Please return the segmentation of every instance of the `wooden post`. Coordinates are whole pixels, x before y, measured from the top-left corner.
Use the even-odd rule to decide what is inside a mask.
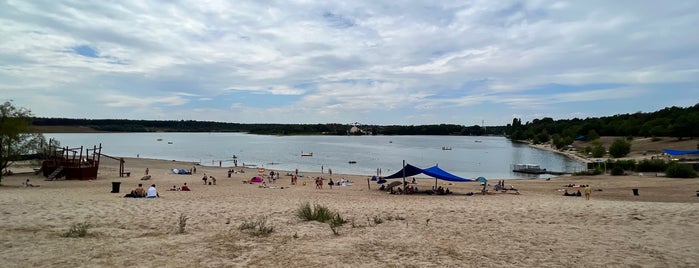
[[[405,176],[406,178],[405,173],[405,168],[406,164],[404,159],[403,161],[403,170],[402,168],[403,172],[403,194],[407,193],[406,192],[406,183]]]
[[[368,189],[371,190],[370,185],[370,178],[367,178],[367,181]]]

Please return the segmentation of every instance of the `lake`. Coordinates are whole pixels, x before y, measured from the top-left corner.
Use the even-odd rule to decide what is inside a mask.
[[[202,165],[232,167],[236,156],[238,166],[242,165],[289,171],[294,170],[320,172],[321,168],[326,172],[330,169],[335,173],[374,175],[381,169],[381,174],[387,176],[400,170],[404,159],[408,163],[421,168],[427,168],[437,164],[443,169],[461,177],[474,178],[481,176],[491,179],[531,178],[533,176],[511,172],[511,164],[537,164],[548,170],[574,172],[584,170],[584,164],[556,153],[535,149],[525,144],[514,143],[503,137],[459,136],[278,136],[237,133],[156,133],[49,133],[44,136],[59,140],[62,146],[77,147],[83,146],[91,148],[102,143],[102,153],[112,156],[149,158],[197,162]],[[302,153],[312,153],[312,156],[302,156]]]

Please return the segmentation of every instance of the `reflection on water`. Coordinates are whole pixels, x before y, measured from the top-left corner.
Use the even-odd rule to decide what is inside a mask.
[[[529,147],[525,144],[513,143],[503,137],[431,136],[272,136],[235,133],[82,133],[78,134],[46,134],[47,137],[58,139],[62,145],[71,147],[103,145],[103,153],[116,156],[153,158],[199,162],[203,165],[211,165],[234,166],[234,155],[238,164],[291,171],[295,169],[317,172],[331,170],[335,173],[374,175],[379,168],[383,175],[389,175],[401,169],[403,160],[415,166],[425,168],[436,165],[459,176],[471,178],[482,176],[489,178],[527,178],[525,174],[511,173],[511,165],[519,163],[536,164],[548,170],[573,172],[582,170],[583,164],[558,154]],[[308,153],[312,152],[313,156],[301,156],[302,152]],[[442,147],[451,147],[451,150],[442,150]]]

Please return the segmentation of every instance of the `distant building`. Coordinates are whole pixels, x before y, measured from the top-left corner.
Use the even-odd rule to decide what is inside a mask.
[[[354,126],[349,130],[349,134],[355,135],[357,134],[361,134],[364,132],[361,129],[356,126]]]

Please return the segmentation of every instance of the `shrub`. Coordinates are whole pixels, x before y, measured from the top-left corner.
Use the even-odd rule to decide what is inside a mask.
[[[339,213],[336,213],[335,216],[333,216],[329,223],[329,225],[334,235],[339,235],[338,228],[346,223],[348,221],[341,217]]]
[[[248,231],[251,235],[256,236],[267,236],[274,231],[274,226],[273,226],[267,222],[267,216],[260,216],[257,220],[253,221],[245,221],[239,226],[239,230],[244,231]]]
[[[613,162],[612,163],[614,168],[619,167],[623,169],[624,170],[635,170],[636,166],[636,161],[634,160],[617,160]]]
[[[67,232],[62,235],[65,237],[84,237],[87,235],[90,224],[86,222],[82,223],[73,224],[71,227]]]
[[[668,167],[665,173],[667,177],[676,178],[693,178],[697,176],[697,172],[690,166],[677,163],[673,163],[668,166]]]
[[[663,172],[668,169],[668,164],[666,161],[657,159],[652,160],[644,159],[637,163],[636,167],[636,171],[639,172]]]
[[[326,222],[334,217],[336,213],[324,206],[318,204],[314,204],[312,208],[308,201],[300,206],[297,210],[297,216],[301,219],[307,221],[311,221]]]
[[[624,170],[623,168],[619,166],[615,166],[611,171],[611,175],[616,176],[624,175]]]

